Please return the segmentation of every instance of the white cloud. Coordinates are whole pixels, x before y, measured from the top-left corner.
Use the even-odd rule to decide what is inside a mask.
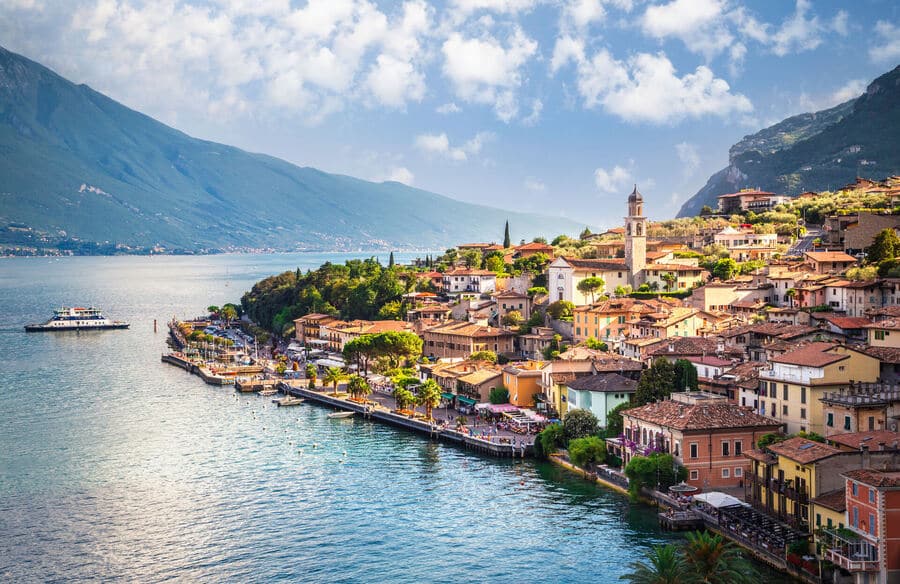
[[[886,21],[878,21],[875,26],[875,32],[878,39],[877,44],[873,44],[869,50],[869,56],[872,61],[877,63],[894,62],[900,60],[900,26],[898,26]]]
[[[471,157],[480,153],[485,143],[493,139],[493,134],[489,132],[479,132],[469,140],[460,146],[452,146],[446,133],[436,134],[422,134],[416,137],[415,146],[426,154],[438,156],[459,162],[466,161]]]
[[[544,182],[532,177],[526,177],[523,184],[524,188],[531,191],[538,192],[542,192],[546,190],[546,186]]]
[[[622,192],[632,180],[632,171],[616,164],[614,167],[608,170],[603,168],[598,167],[594,172],[594,178],[597,188],[602,191],[609,193],[615,193]]]
[[[799,104],[803,112],[811,112],[826,109],[860,96],[865,91],[867,84],[866,80],[862,79],[857,79],[849,81],[833,92],[817,97],[812,97],[805,93],[801,94],[799,100]]]
[[[388,55],[380,54],[366,79],[366,85],[381,105],[396,107],[403,107],[407,101],[421,101],[425,91],[425,84],[424,77],[410,62]]]
[[[525,117],[521,120],[523,125],[528,126],[532,126],[536,124],[539,120],[543,109],[543,104],[542,100],[538,99],[533,99],[531,113]]]
[[[560,19],[562,29],[567,30],[571,28],[578,30],[583,30],[592,23],[602,21],[606,15],[605,9],[601,0],[566,0],[562,7]]]
[[[679,159],[682,164],[682,171],[685,178],[691,177],[700,165],[700,158],[696,146],[687,142],[682,142],[675,145],[676,152]]]
[[[628,121],[658,123],[672,123],[687,118],[697,118],[707,115],[727,116],[737,113],[746,113],[752,110],[752,103],[744,95],[732,93],[727,82],[715,76],[708,67],[700,66],[692,73],[679,77],[671,61],[663,53],[655,54],[639,53],[625,63],[617,60],[605,49],[599,51],[588,61],[576,42],[554,55],[554,64],[575,61],[577,69],[577,86],[586,108],[599,107]],[[565,55],[557,59],[558,54]]]
[[[701,54],[710,59],[729,47],[734,39],[724,19],[726,7],[724,0],[673,0],[667,4],[649,6],[640,20],[643,31],[650,36],[660,39],[674,37],[679,39],[693,52]]]
[[[514,14],[529,10],[535,6],[535,0],[452,0],[451,7],[459,14],[465,16],[477,11],[483,10],[503,14]]]
[[[505,48],[497,39],[489,35],[479,38],[466,38],[456,31],[441,45],[444,58],[443,73],[453,84],[458,97],[468,102],[493,105],[498,118],[507,122],[517,115],[518,109],[515,91],[522,83],[521,68],[537,51],[537,43],[528,37],[518,26],[507,39]]]
[[[440,114],[446,115],[461,112],[462,110],[457,104],[452,102],[448,102],[436,108],[436,112]]]
[[[384,180],[397,182],[412,186],[414,181],[414,175],[407,167],[396,167],[391,169],[388,175]]]

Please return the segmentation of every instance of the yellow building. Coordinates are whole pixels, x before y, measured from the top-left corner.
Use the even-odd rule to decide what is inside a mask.
[[[880,367],[879,360],[851,347],[833,343],[815,342],[794,350],[770,357],[768,367],[760,370],[760,384],[754,409],[759,413],[780,421],[785,424],[787,433],[808,431],[824,434],[825,426],[822,398],[826,392],[833,392],[848,385],[852,381],[873,382],[878,380]]]
[[[503,382],[509,393],[509,403],[519,407],[533,407],[535,403],[535,396],[541,393],[541,383],[542,373],[540,367],[544,364],[536,361],[511,364],[503,368]]]
[[[810,500],[826,492],[842,488],[844,482],[839,472],[859,466],[859,457],[849,453],[843,453],[838,448],[799,437],[794,437],[779,443],[770,445],[764,450],[753,450],[744,454],[751,460],[751,468],[745,483],[745,500],[753,506],[792,525],[804,529],[810,528],[811,507]]]
[[[889,318],[867,325],[868,341],[869,346],[874,347],[879,347],[900,348],[900,319],[893,318]]]

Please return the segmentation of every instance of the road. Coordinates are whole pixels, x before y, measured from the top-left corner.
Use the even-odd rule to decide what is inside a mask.
[[[813,250],[813,241],[821,236],[822,232],[818,229],[809,229],[805,235],[796,241],[794,245],[787,251],[785,255],[790,256],[800,256],[805,252]]]

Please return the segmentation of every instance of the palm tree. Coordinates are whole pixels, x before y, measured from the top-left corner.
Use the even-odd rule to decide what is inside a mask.
[[[305,373],[306,377],[310,380],[312,386],[314,386],[316,382],[317,376],[317,367],[311,363],[307,363],[305,369]]]
[[[405,410],[409,406],[414,404],[416,398],[414,394],[404,387],[400,386],[395,388],[393,392],[393,396],[395,400],[397,410]]]
[[[370,394],[372,390],[365,378],[359,375],[353,375],[349,377],[348,384],[348,392],[354,397],[364,397]]]
[[[333,395],[337,397],[337,385],[343,380],[347,378],[347,374],[339,367],[329,367],[326,372],[322,382],[326,385],[332,385],[333,389]]]
[[[214,318],[217,318],[219,314],[220,308],[215,305],[211,305],[207,307],[207,311],[210,316]]]
[[[426,411],[426,418],[432,419],[432,409],[440,404],[441,396],[441,387],[432,379],[428,379],[419,386],[418,391],[418,403],[424,406]]]
[[[722,536],[705,532],[692,532],[687,535],[687,543],[684,549],[685,563],[689,572],[696,577],[698,581],[704,584],[750,584],[758,581],[759,576],[751,564],[745,559],[736,545],[730,542],[726,542]]]
[[[798,293],[796,289],[790,288],[785,291],[784,297],[789,300],[789,305],[792,309],[794,301]]]
[[[685,562],[674,545],[669,544],[662,546],[655,546],[647,557],[648,563],[637,561],[630,563],[631,572],[624,575],[620,578],[632,584],[681,584],[690,581]]]
[[[221,317],[225,322],[226,329],[232,321],[237,318],[237,311],[232,305],[226,305],[220,309],[219,313]]]

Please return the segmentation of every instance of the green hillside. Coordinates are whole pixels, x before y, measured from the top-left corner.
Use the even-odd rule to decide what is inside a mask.
[[[38,231],[90,241],[202,249],[220,248],[331,249],[366,247],[436,247],[467,240],[499,239],[507,217],[517,238],[577,231],[582,227],[567,220],[516,213],[465,203],[393,182],[376,183],[299,167],[272,157],[190,137],[114,101],[84,85],[74,85],[43,66],[0,48],[0,227],[12,224]]]
[[[718,196],[745,188],[754,188],[794,195],[806,191],[831,190],[851,182],[858,176],[882,177],[900,173],[900,151],[895,144],[900,131],[900,66],[871,82],[863,96],[826,110],[792,117],[743,139],[729,150],[729,166],[711,176],[706,185],[682,206],[678,217],[697,215],[705,204],[715,208]]]

